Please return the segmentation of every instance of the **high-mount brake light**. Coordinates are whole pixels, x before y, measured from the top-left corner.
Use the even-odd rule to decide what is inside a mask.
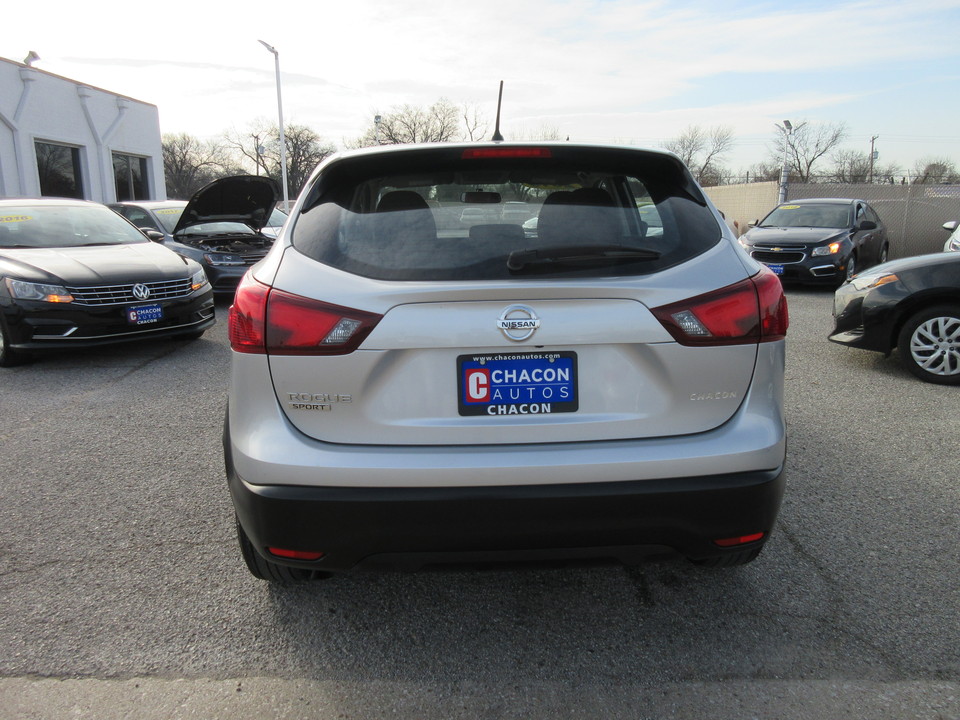
[[[757,275],[730,286],[676,303],[655,308],[651,311],[678,342],[683,345],[702,346],[744,344],[775,341],[785,337],[789,322],[786,299],[780,281],[773,272],[764,267]]]
[[[380,320],[380,315],[338,306],[268,287],[247,276],[238,286],[229,317],[229,334],[232,350],[245,353],[280,355],[342,355],[355,351]]]
[[[538,147],[494,147],[492,148],[469,148],[465,150],[462,155],[462,159],[488,159],[511,158],[538,158],[547,159],[552,158],[552,152],[550,148]]]

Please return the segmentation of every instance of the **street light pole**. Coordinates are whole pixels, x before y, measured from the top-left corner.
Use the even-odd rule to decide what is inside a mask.
[[[283,190],[284,213],[289,211],[288,184],[284,125],[282,107],[281,87],[279,57],[279,53],[274,47],[262,40],[258,40],[266,49],[274,55],[275,61],[276,80],[279,126],[280,153],[281,159],[281,171]]]
[[[778,204],[784,203],[786,199],[788,178],[789,171],[788,168],[788,153],[789,143],[788,139],[793,129],[791,122],[785,119],[781,128],[784,134],[783,160],[779,186],[779,195]]]

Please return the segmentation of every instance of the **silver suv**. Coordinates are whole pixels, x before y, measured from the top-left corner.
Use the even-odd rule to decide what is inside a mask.
[[[756,558],[772,530],[784,487],[785,427],[782,401],[787,307],[778,277],[746,255],[682,163],[670,153],[573,144],[408,146],[343,153],[327,160],[313,173],[273,249],[240,283],[229,318],[233,373],[223,442],[242,555],[253,575],[282,583],[362,568],[416,568],[439,563],[598,558],[634,563],[653,554],[675,553],[703,565],[734,566]],[[503,220],[505,205],[519,201],[537,215],[536,231]],[[477,224],[464,225],[465,207],[491,210],[468,214]]]

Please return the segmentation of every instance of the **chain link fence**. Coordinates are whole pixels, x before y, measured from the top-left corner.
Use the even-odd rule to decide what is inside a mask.
[[[798,184],[788,185],[787,200],[824,197],[862,199],[872,205],[886,226],[890,245],[890,259],[942,251],[948,234],[941,226],[949,220],[960,220],[960,185],[814,184]],[[775,181],[740,185],[729,185],[705,188],[705,192],[741,234],[746,231],[750,223],[763,217],[777,205],[779,186]]]

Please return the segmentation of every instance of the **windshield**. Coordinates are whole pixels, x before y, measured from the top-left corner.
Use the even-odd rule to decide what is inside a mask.
[[[844,204],[789,204],[780,206],[773,211],[759,224],[763,227],[836,228],[836,229],[849,227],[853,224],[850,215],[850,205]]]
[[[60,248],[150,242],[136,228],[107,207],[98,205],[26,205],[0,207],[0,248]]]
[[[256,232],[246,225],[239,222],[211,222],[192,225],[180,231],[177,236],[186,237],[194,237],[198,236],[209,237],[231,235],[229,236],[241,235],[245,236],[256,235]]]
[[[155,208],[154,213],[165,231],[170,234],[172,234],[183,211],[185,206],[178,206],[176,207],[169,207]]]
[[[278,228],[282,226],[288,217],[286,213],[278,209],[274,209],[271,214],[265,227],[274,227]]]
[[[553,149],[547,157],[472,158],[461,148],[345,158],[319,176],[294,227],[294,246],[308,256],[348,272],[372,278],[400,280],[499,279],[521,272],[553,276],[602,276],[651,273],[681,262],[718,243],[722,234],[716,220],[674,161],[659,155],[587,148]]]

